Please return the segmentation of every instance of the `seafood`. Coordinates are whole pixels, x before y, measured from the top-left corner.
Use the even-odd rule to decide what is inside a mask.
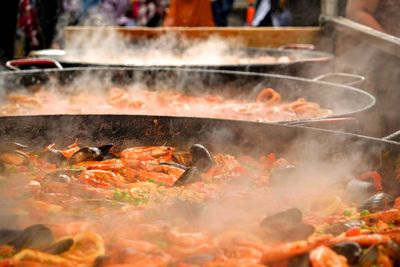
[[[103,267],[128,266],[290,266],[312,267],[317,266],[396,266],[400,259],[400,212],[394,202],[394,198],[383,191],[379,191],[361,202],[346,202],[347,182],[341,183],[342,188],[329,195],[315,193],[304,202],[302,193],[290,195],[282,193],[292,178],[285,178],[286,174],[295,177],[300,168],[296,162],[281,158],[276,153],[265,153],[258,158],[247,155],[237,156],[219,153],[200,144],[194,144],[185,150],[167,145],[126,147],[119,152],[110,151],[112,145],[100,146],[78,145],[78,141],[66,147],[57,149],[52,145],[35,150],[16,143],[12,143],[0,153],[21,150],[29,161],[28,167],[16,161],[4,161],[4,185],[0,184],[1,198],[15,200],[10,209],[16,216],[15,224],[10,223],[8,228],[0,228],[0,266],[99,266]],[[373,176],[366,188],[378,190],[381,177],[374,172],[369,172],[358,180],[365,184]],[[286,180],[279,183],[277,176]]]
[[[308,101],[304,98],[292,99],[280,94],[277,89],[269,88],[260,88],[253,100],[249,98],[245,99],[229,97],[211,93],[197,94],[190,94],[170,89],[153,90],[153,88],[139,89],[134,86],[119,87],[113,86],[104,86],[99,94],[92,94],[89,90],[81,88],[69,88],[73,85],[60,89],[57,93],[53,90],[44,85],[36,93],[18,93],[14,92],[7,95],[5,103],[0,106],[0,114],[5,115],[50,114],[75,114],[79,113],[106,114],[155,114],[206,117],[270,122],[296,120],[329,116],[333,114],[332,110],[322,107],[317,103]],[[96,105],[90,105],[86,103],[96,103]]]

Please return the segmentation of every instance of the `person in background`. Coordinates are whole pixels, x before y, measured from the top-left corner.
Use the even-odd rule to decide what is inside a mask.
[[[213,15],[216,26],[220,26],[225,27],[223,26],[228,26],[228,22],[227,18],[232,9],[234,2],[234,0],[212,0],[212,7]]]
[[[210,27],[215,25],[213,18],[211,4],[210,0],[171,0],[169,8],[166,17],[164,21],[164,26],[180,26],[193,27],[206,26]]]
[[[18,1],[6,1],[2,0],[4,1],[0,1],[0,23],[1,27],[0,32],[1,32],[0,45],[0,60],[2,64],[14,57],[14,42],[16,34],[16,29],[18,14]],[[2,68],[0,65],[0,71]]]
[[[17,24],[15,46],[15,57],[21,57],[26,56],[30,51],[35,50],[49,48],[56,34],[56,26],[58,18],[62,10],[62,0],[21,0],[19,3]]]
[[[154,27],[160,26],[162,24],[162,20],[165,14],[165,10],[166,4],[163,0],[133,0],[133,4],[132,13],[135,20],[137,26],[141,26]]]
[[[388,33],[395,36],[400,37],[400,4],[399,0],[348,0],[346,10],[346,16],[350,19],[370,27],[376,30]]]
[[[254,17],[252,21],[252,26],[288,26],[292,25],[292,18],[289,10],[285,8],[285,0],[258,0],[256,3],[256,11]]]

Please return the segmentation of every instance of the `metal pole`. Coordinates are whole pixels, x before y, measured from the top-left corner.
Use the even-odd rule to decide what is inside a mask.
[[[338,0],[322,0],[321,3],[321,15],[325,16],[326,17],[337,17],[338,15],[338,8],[339,4]]]

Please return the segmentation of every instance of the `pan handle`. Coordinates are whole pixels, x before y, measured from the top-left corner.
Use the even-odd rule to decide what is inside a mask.
[[[283,124],[288,125],[292,125],[299,126],[316,128],[331,129],[336,130],[349,131],[353,132],[359,130],[360,126],[359,120],[357,118],[351,117],[339,117],[337,118],[333,118],[302,120],[293,121],[285,123]]]
[[[384,140],[389,141],[399,142],[400,140],[399,141],[400,137],[400,130],[398,131],[397,131],[393,133],[382,138],[380,139]]]
[[[315,46],[312,44],[306,44],[290,43],[292,44],[287,44],[279,46],[278,48],[281,49],[290,49],[307,50],[315,50]]]
[[[329,73],[323,74],[312,79],[315,81],[326,81],[334,83],[342,84],[351,86],[358,85],[364,82],[366,79],[364,76],[360,75],[347,73],[337,72],[331,72],[333,73]],[[343,82],[338,82],[341,78]]]
[[[62,65],[57,61],[53,59],[47,58],[23,58],[21,59],[16,59],[10,60],[6,62],[6,67],[7,67],[11,70],[17,71],[21,70],[21,66],[23,68],[35,67],[44,68],[52,68],[63,69]]]

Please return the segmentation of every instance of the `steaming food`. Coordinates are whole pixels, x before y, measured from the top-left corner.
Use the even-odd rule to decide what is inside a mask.
[[[123,88],[112,87],[104,94],[94,94],[87,90],[80,93],[70,94],[63,94],[52,92],[44,88],[32,94],[23,94],[9,93],[6,101],[0,108],[0,115],[11,115],[77,113],[102,113],[113,114],[117,113],[136,114],[143,114],[191,116],[204,116],[208,117],[259,121],[266,122],[285,121],[329,116],[333,114],[332,110],[320,107],[318,103],[308,101],[302,97],[292,101],[287,100],[272,88],[265,88],[259,91],[254,100],[223,97],[219,95],[209,94],[200,96],[190,95],[176,91],[160,91],[138,90],[130,92]]]
[[[270,178],[283,177],[282,170],[301,171],[301,161],[282,158],[273,153],[257,156],[211,153],[204,145],[196,144],[187,149],[165,146],[149,146],[118,148],[109,144],[96,147],[79,146],[77,142],[65,148],[58,148],[55,144],[39,149],[30,149],[18,143],[8,143],[1,146],[0,159],[2,163],[0,195],[3,199],[12,199],[14,204],[1,210],[0,217],[13,216],[15,222],[0,230],[0,266],[205,266],[347,266],[351,265],[368,266],[395,266],[399,263],[400,223],[399,202],[384,192],[378,172],[368,172],[348,179],[362,179],[366,182],[373,181],[376,193],[365,202],[372,202],[374,210],[364,210],[365,204],[358,208],[358,204],[352,202],[346,192],[345,182],[333,185],[330,191],[310,196],[302,193],[287,195],[280,191],[285,184],[272,184]],[[20,155],[16,151],[22,152],[24,160],[4,155]],[[246,212],[238,214],[229,214],[229,209]]]

